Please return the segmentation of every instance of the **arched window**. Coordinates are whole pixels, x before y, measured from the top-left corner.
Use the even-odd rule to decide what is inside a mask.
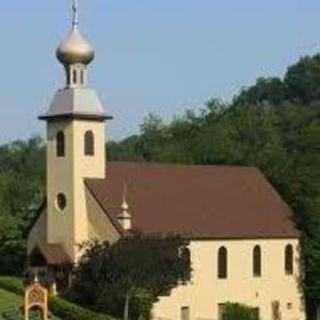
[[[290,244],[285,247],[285,271],[287,275],[292,275],[293,273],[293,248]]]
[[[56,139],[56,151],[57,157],[64,157],[65,155],[65,136],[63,132],[61,131],[60,130],[57,134]]]
[[[93,156],[94,154],[94,135],[92,131],[88,131],[85,133],[84,140],[84,154],[87,156]]]
[[[261,275],[261,250],[260,246],[256,245],[253,250],[253,275],[256,277],[260,277]]]
[[[227,249],[224,247],[220,247],[218,253],[218,278],[222,279],[226,279],[227,277],[227,271],[228,267],[227,258]]]
[[[75,70],[73,70],[73,84],[77,84],[77,71]]]

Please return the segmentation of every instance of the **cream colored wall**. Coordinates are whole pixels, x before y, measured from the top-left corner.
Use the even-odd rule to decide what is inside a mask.
[[[66,251],[72,259],[76,262],[80,254],[79,245],[89,239],[88,222],[84,178],[105,178],[105,126],[103,122],[95,121],[73,120],[71,121],[63,121],[49,122],[47,128],[47,187],[48,209],[48,243],[58,243],[63,245]],[[84,135],[87,130],[93,131],[95,139],[95,156],[84,156]],[[56,135],[59,130],[63,131],[65,135],[65,157],[56,157]],[[67,196],[67,206],[61,213],[56,206],[56,196],[61,192]]]
[[[73,190],[74,172],[74,167],[73,162],[74,156],[74,139],[73,126],[71,121],[61,121],[57,122],[49,122],[47,126],[47,208],[48,212],[47,227],[48,233],[47,238],[49,244],[63,243],[64,248],[71,258],[74,256],[73,236],[74,232],[74,194]],[[64,131],[65,137],[65,157],[56,157],[56,136],[58,131]],[[58,193],[65,193],[67,200],[67,205],[64,211],[60,212],[56,206],[56,198]]]
[[[120,237],[119,233],[110,221],[105,212],[101,208],[93,197],[90,191],[86,188],[86,199],[89,216],[88,215],[89,221],[89,237],[91,240],[108,241],[112,243],[116,242]]]
[[[89,239],[88,211],[85,192],[84,178],[105,178],[105,126],[104,122],[86,121],[78,121],[73,121],[74,133],[74,152],[75,156],[74,167],[74,179],[73,183],[74,187],[74,196],[76,200],[74,204],[74,215],[76,218],[74,225],[75,259],[76,260],[80,257],[81,253],[79,250],[78,246]],[[95,152],[94,156],[84,156],[84,135],[87,130],[92,130],[95,138]]]
[[[191,283],[184,286],[182,285],[172,291],[170,297],[163,297],[154,305],[153,314],[154,319],[179,320],[181,307],[190,307],[191,316],[189,320],[198,319],[218,319],[218,304],[228,302],[244,303],[253,307],[259,307],[261,320],[272,320],[271,302],[279,300],[282,314],[282,320],[301,320],[305,319],[302,297],[299,288],[299,257],[298,240],[222,240],[220,241],[192,241],[190,245],[193,273]],[[217,259],[218,249],[224,245],[228,251],[228,279],[217,279]],[[292,244],[294,248],[295,262],[294,275],[286,275],[284,269],[284,252],[286,244]],[[253,277],[252,264],[252,252],[255,245],[260,245],[262,253],[262,277]],[[287,303],[292,303],[292,310],[287,309]]]
[[[35,247],[39,246],[40,248],[47,243],[47,209],[43,210],[38,219],[29,233],[27,241],[27,254],[29,255]]]

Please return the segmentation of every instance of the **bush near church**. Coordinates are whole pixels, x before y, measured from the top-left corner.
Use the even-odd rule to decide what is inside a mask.
[[[21,309],[12,309],[0,314],[0,320],[25,320],[25,318]],[[29,320],[42,320],[42,315],[40,310],[34,310],[30,312],[29,316]],[[52,320],[60,320],[62,319],[58,318],[51,314],[49,314],[49,319]]]
[[[223,315],[222,320],[259,320],[259,316],[254,308],[242,304],[234,303],[228,303],[225,305],[225,309]]]
[[[90,310],[77,305],[61,298],[57,297],[54,297],[49,300],[49,308],[51,312],[62,319],[67,320],[113,320],[113,318],[105,314],[101,314],[94,312]]]
[[[14,293],[18,295],[24,295],[24,289],[23,280],[20,278],[5,276],[0,276],[0,288],[6,290],[6,291]]]
[[[114,244],[94,242],[89,244],[75,271],[72,290],[70,294],[76,302],[86,305],[99,312],[105,312],[115,317],[134,320],[141,318],[148,319],[153,305],[160,296],[166,295],[182,281],[187,282],[191,276],[190,253],[188,249],[189,241],[177,236],[162,237],[158,235],[147,235],[133,232],[130,236],[121,239]]]

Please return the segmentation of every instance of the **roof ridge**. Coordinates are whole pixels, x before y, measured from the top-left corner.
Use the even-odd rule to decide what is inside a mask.
[[[224,165],[218,164],[207,164],[209,165],[201,164],[194,164],[172,163],[152,162],[140,161],[108,161],[106,167],[107,170],[109,164],[110,165],[130,165],[148,167],[167,167],[180,168],[178,167],[184,168],[188,167],[189,168],[224,168],[243,169],[260,171],[260,169],[254,166],[235,165],[223,164]]]

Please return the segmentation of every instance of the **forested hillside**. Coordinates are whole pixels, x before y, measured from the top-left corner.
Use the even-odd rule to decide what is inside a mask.
[[[306,271],[305,287],[309,297],[319,299],[320,295],[320,71],[320,54],[313,57],[305,57],[288,69],[284,78],[262,78],[257,80],[256,84],[243,90],[228,105],[217,99],[209,101],[201,112],[188,111],[167,125],[156,115],[150,115],[141,126],[141,133],[119,142],[109,142],[107,148],[109,160],[168,162],[196,164],[225,164],[254,166],[259,167],[295,211],[298,224],[302,231],[303,239],[303,253]],[[0,272],[20,272],[23,268],[26,231],[44,194],[44,147],[40,139],[32,139],[25,142],[20,141],[0,148]]]
[[[20,275],[24,267],[26,245],[25,241],[27,229],[34,216],[44,195],[45,153],[45,149],[40,138],[33,138],[27,141],[17,141],[10,144],[0,147],[0,273],[16,274]]]

